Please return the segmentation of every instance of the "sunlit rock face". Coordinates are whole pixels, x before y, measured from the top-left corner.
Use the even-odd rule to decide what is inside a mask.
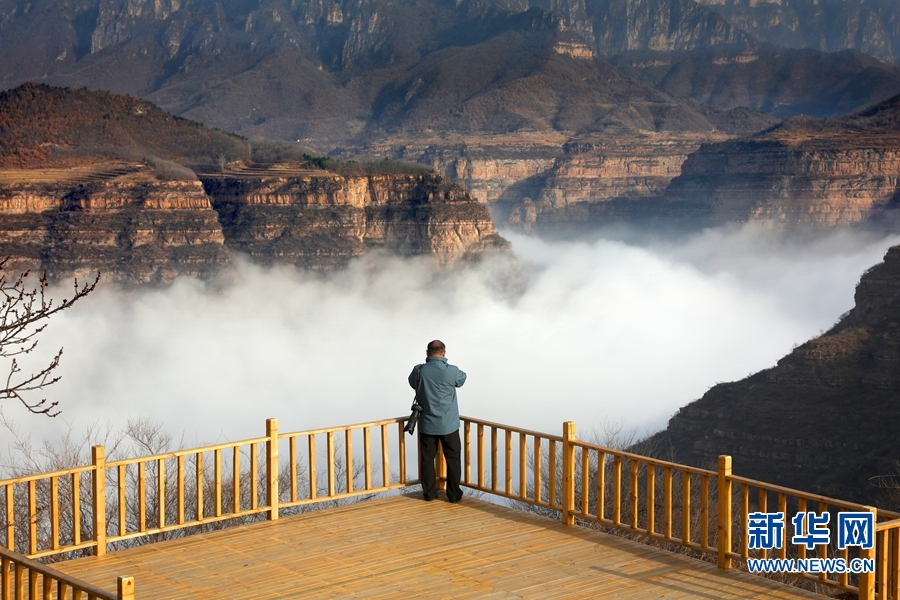
[[[707,212],[712,223],[751,221],[759,221],[778,226],[804,225],[827,226],[845,225],[865,220],[895,209],[900,198],[900,137],[897,126],[900,121],[900,95],[867,110],[841,119],[823,120],[797,118],[749,139],[706,146],[690,156],[682,167],[682,174],[672,182],[666,197],[673,206],[682,206]]]
[[[700,399],[680,409],[655,440],[660,451],[681,461],[710,466],[720,454],[732,455],[736,474],[835,497],[896,509],[900,499],[888,493],[900,459],[895,435],[900,422],[900,303],[900,246],[889,249],[883,262],[864,273],[855,292],[855,307],[822,335],[802,344],[772,367],[736,382],[715,385]]]
[[[53,277],[102,273],[103,279],[136,284],[170,283],[177,275],[209,276],[229,260],[219,219],[199,181],[165,181],[139,166],[119,167],[111,172],[67,169],[17,170],[18,181],[10,181],[10,171],[0,173],[0,255],[11,257],[9,266],[45,270]]]
[[[496,233],[487,208],[472,198],[460,187],[435,174],[378,175],[346,176],[333,173],[270,174],[235,171],[224,175],[202,175],[203,182],[222,223],[227,245],[265,263],[285,262],[316,269],[338,266],[370,249],[381,248],[403,255],[433,255],[445,263],[477,254],[488,248],[504,248],[507,244]]]

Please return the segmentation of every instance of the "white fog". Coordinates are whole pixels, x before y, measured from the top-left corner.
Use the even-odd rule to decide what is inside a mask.
[[[282,432],[407,415],[412,395],[405,378],[424,355],[425,344],[434,337],[445,341],[449,360],[469,374],[459,395],[462,414],[549,432],[559,432],[563,420],[574,420],[582,433],[610,419],[642,433],[664,427],[671,414],[716,383],[738,379],[772,365],[798,344],[828,328],[853,305],[853,289],[864,270],[880,261],[886,249],[900,238],[834,232],[800,241],[787,234],[748,227],[707,231],[676,242],[549,242],[507,233],[517,259],[497,255],[469,268],[441,274],[427,261],[371,255],[354,262],[348,270],[325,276],[283,267],[268,269],[238,261],[236,282],[218,290],[192,279],[181,279],[168,289],[125,294],[105,286],[53,319],[41,338],[36,360],[46,362],[61,345],[65,350],[59,370],[63,380],[45,391],[64,411],[55,420],[27,414],[19,405],[7,404],[2,411],[36,440],[60,435],[67,427],[79,432],[96,422],[116,428],[141,415],[162,422],[166,430],[187,446],[263,435],[266,417],[278,417]]]

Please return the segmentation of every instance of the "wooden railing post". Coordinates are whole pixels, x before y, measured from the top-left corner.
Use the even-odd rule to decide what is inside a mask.
[[[133,577],[118,577],[117,598],[119,600],[134,600],[135,596],[135,586]]]
[[[718,458],[718,483],[717,487],[718,501],[717,537],[718,565],[720,569],[730,569],[732,561],[729,554],[732,546],[732,518],[731,514],[732,498],[732,483],[730,479],[732,472],[732,457],[721,454]]]
[[[94,539],[97,543],[93,553],[97,556],[105,555],[107,543],[106,520],[106,476],[105,472],[106,466],[104,445],[92,446],[92,462],[93,466],[92,477],[92,522]],[[77,514],[74,518],[78,518]]]
[[[575,481],[575,450],[573,442],[575,439],[575,423],[571,421],[563,422],[563,447],[562,466],[563,470],[562,493],[562,522],[567,525],[574,525]],[[586,493],[586,487],[583,482],[584,489],[581,493]]]
[[[268,438],[266,443],[267,451],[266,459],[267,477],[267,502],[269,507],[268,516],[268,520],[277,520],[279,515],[279,471],[278,448],[278,423],[277,419],[271,418],[266,420],[266,434]]]
[[[876,572],[864,572],[859,575],[858,587],[859,589],[858,596],[859,600],[875,600],[876,596]],[[859,558],[863,560],[870,559],[877,565],[876,555],[877,553],[877,543],[870,549],[860,548],[860,554]],[[865,508],[874,513],[874,520],[877,524],[877,508],[868,506]],[[874,541],[877,542],[877,530],[873,530]],[[888,573],[882,573],[882,577],[888,576]]]

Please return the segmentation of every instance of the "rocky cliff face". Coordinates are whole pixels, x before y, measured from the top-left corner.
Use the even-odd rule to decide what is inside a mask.
[[[900,6],[892,0],[871,0],[823,2],[816,0],[698,0],[703,4],[721,14],[737,27],[777,45],[792,48],[812,48],[831,51],[853,49],[889,62],[900,63]]]
[[[863,220],[883,210],[896,208],[900,192],[900,136],[896,127],[900,116],[900,95],[869,110],[845,118],[832,120],[795,119],[771,130],[745,140],[725,142],[704,147],[689,157],[682,168],[682,174],[674,180],[665,195],[674,209],[680,208],[688,212],[706,212],[712,223],[754,220],[780,226],[802,224],[828,226],[849,224]]]
[[[244,252],[262,264],[288,263],[315,270],[339,267],[368,250],[380,247],[401,255],[435,255],[442,263],[476,255],[488,248],[504,248],[506,242],[496,234],[486,208],[459,188],[435,174],[396,174],[347,177],[315,169],[238,170],[187,181],[163,181],[149,167],[118,165],[105,168],[0,170],[0,255],[11,257],[10,268],[45,269],[54,277],[85,276],[101,270],[104,280],[132,285],[168,284],[178,275],[209,277],[229,264],[232,251]]]
[[[209,276],[229,260],[219,219],[199,181],[163,181],[146,169],[118,165],[104,169],[57,169],[0,171],[0,255],[11,257],[11,267],[47,270],[52,276],[87,275],[101,271],[104,279],[137,284],[169,283],[176,275]]]
[[[220,216],[227,245],[265,263],[284,262],[317,269],[339,266],[372,248],[383,248],[401,255],[433,255],[444,262],[478,254],[487,248],[503,248],[506,244],[496,233],[486,207],[472,198],[461,188],[435,174],[346,176],[297,171],[283,171],[279,173],[240,170],[227,173],[202,176],[204,186]]]
[[[864,273],[856,290],[855,307],[828,332],[798,347],[774,367],[737,382],[716,385],[700,399],[680,409],[664,431],[654,437],[661,451],[674,453],[676,460],[705,465],[713,464],[720,453],[734,456],[735,473],[790,487],[882,506],[897,505],[898,497],[887,497],[883,484],[896,483],[896,479],[881,477],[897,473],[900,454],[895,440],[900,421],[900,247],[890,248],[883,262]]]

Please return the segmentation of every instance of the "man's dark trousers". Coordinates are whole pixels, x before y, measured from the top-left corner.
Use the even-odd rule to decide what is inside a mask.
[[[457,502],[461,499],[463,494],[460,487],[461,469],[460,457],[461,453],[461,446],[459,430],[443,435],[432,435],[419,433],[420,455],[420,480],[425,500],[434,500],[438,495],[435,467],[435,459],[437,451],[437,443],[440,441],[447,468],[447,496],[449,501]]]

